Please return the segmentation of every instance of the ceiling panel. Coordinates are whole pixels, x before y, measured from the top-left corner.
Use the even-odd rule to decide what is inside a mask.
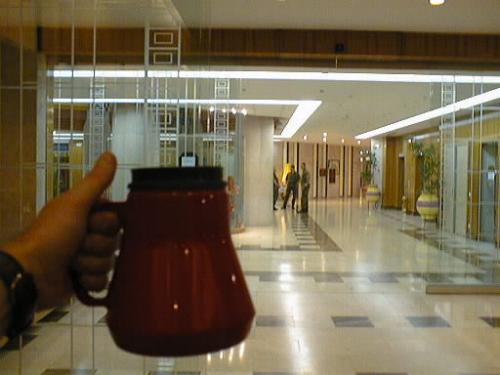
[[[427,0],[256,0],[172,0],[182,17],[188,26],[201,26],[219,28],[259,28],[365,30],[398,31],[439,32],[500,33],[500,0],[448,0],[444,5],[437,7],[430,6]]]

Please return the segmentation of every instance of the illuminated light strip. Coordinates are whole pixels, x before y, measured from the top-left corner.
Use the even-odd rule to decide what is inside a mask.
[[[366,139],[371,138],[385,134],[420,123],[449,114],[495,100],[500,98],[500,87],[499,89],[495,89],[479,95],[442,107],[402,120],[376,129],[356,136],[355,139]]]
[[[496,84],[500,83],[500,76],[494,76],[452,75],[397,73],[329,72],[301,72],[279,71],[234,71],[226,70],[222,71],[158,70],[151,70],[147,72],[147,76],[151,78],[191,78],[214,79],[219,78],[238,79],[271,80],[296,80],[329,81],[373,82],[406,83],[473,83]],[[48,74],[56,78],[90,78],[94,77],[105,78],[144,78],[146,74],[144,70],[54,70]]]
[[[288,121],[281,134],[282,137],[287,138],[291,138],[300,128],[312,115],[322,103],[321,101],[303,101],[296,109]]]
[[[146,101],[144,99],[128,98],[55,98],[51,101],[56,104],[84,104],[107,103],[128,104],[142,104]]]
[[[296,109],[288,121],[279,137],[280,139],[287,138],[291,138],[310,117],[323,102],[316,100],[284,100],[262,99],[249,100],[243,99],[231,99],[227,100],[223,99],[156,99],[112,98],[94,99],[96,98],[55,98],[51,101],[56,104],[83,104],[106,103],[119,103],[142,104],[146,103],[153,104],[191,104],[214,105],[220,104],[239,105],[287,105],[296,106]]]

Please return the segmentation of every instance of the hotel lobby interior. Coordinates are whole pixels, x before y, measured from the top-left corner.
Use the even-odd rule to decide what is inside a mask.
[[[32,326],[0,349],[0,375],[500,375],[500,33],[500,1],[491,0],[0,0],[0,238],[3,245],[29,227],[46,203],[78,185],[104,151],[117,155],[118,169],[105,197],[114,202],[127,200],[133,169],[160,167],[221,167],[227,196],[231,238],[256,312],[247,338],[228,349],[192,356],[166,357],[135,355],[119,348],[110,332],[106,307],[88,306],[75,297],[58,307],[37,312]],[[179,224],[193,231],[206,202],[204,197],[199,210],[184,215],[169,209],[163,213],[166,224],[181,216],[193,218]],[[297,200],[286,202],[292,165],[300,175]],[[195,281],[200,271],[194,267],[181,277]],[[222,251],[211,257],[224,265]]]

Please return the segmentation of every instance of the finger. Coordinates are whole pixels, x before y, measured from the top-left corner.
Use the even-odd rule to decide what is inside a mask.
[[[100,291],[106,288],[108,281],[107,274],[95,275],[94,275],[85,274],[80,276],[80,282],[82,286],[86,289],[90,291]]]
[[[98,233],[106,235],[116,235],[120,228],[120,222],[117,214],[113,212],[109,211],[98,211],[100,212],[95,212],[90,215],[88,227],[88,231],[92,233]]]
[[[106,188],[109,186],[113,179],[116,169],[117,162],[115,156],[111,153],[105,151],[96,162],[93,168],[77,186],[72,190],[71,195],[72,197],[90,208],[100,197]]]
[[[100,257],[85,255],[81,255],[76,258],[75,263],[75,270],[82,274],[89,274],[93,275],[104,274],[108,273],[112,269],[114,262],[114,256],[104,257]]]
[[[118,240],[117,236],[112,236],[112,237],[100,234],[88,234],[85,239],[81,251],[81,255],[85,254],[97,256],[101,257],[105,257],[109,256],[114,253],[118,246]]]

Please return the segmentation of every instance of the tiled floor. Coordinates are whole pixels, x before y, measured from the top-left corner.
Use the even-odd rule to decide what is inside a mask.
[[[30,331],[21,351],[18,342],[0,352],[0,375],[176,375],[313,375],[398,374],[419,375],[500,374],[500,296],[429,296],[424,293],[427,282],[440,282],[480,284],[491,279],[492,268],[484,267],[486,256],[494,256],[494,250],[486,244],[478,244],[439,233],[431,225],[422,229],[418,218],[405,216],[395,211],[369,211],[357,200],[311,202],[309,216],[281,210],[275,212],[275,224],[269,227],[251,228],[233,237],[257,311],[255,326],[245,342],[231,349],[203,356],[184,358],[147,358],[131,355],[116,348],[103,319],[106,313],[104,308],[87,308],[78,303],[59,309]],[[464,249],[477,255],[464,256]]]

